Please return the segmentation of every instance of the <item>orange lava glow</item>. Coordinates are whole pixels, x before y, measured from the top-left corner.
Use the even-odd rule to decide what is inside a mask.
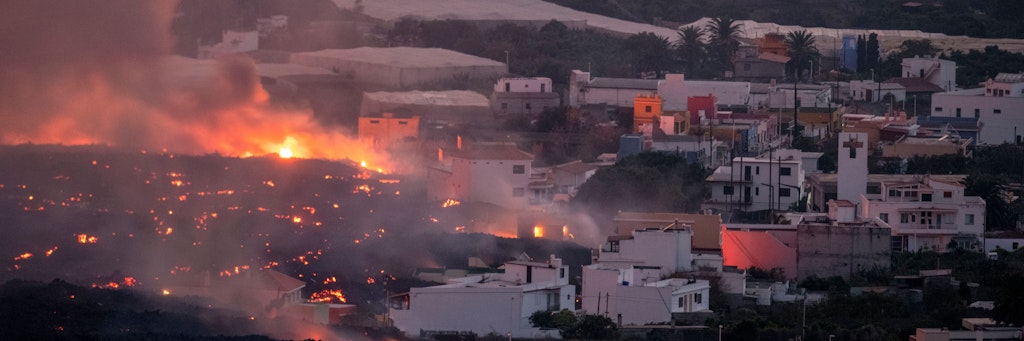
[[[79,244],[93,244],[97,242],[97,237],[93,236],[89,236],[86,234],[80,234],[76,235]]]
[[[459,205],[462,203],[458,201],[453,199],[448,198],[442,205],[442,208],[445,208]]]
[[[14,258],[15,261],[31,258],[33,255],[32,253],[26,252]]]
[[[534,226],[533,230],[533,234],[535,238],[543,238],[544,236],[544,228],[541,226]]]
[[[331,289],[326,289],[318,292],[313,293],[310,297],[308,301],[315,303],[345,303],[346,299],[343,294],[341,290]]]
[[[171,291],[167,289],[163,289],[162,291],[162,295],[167,296],[169,296],[171,293]]]

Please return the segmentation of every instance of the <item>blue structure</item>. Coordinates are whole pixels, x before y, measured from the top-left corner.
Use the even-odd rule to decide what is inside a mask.
[[[616,156],[618,161],[627,157],[644,152],[644,136],[641,134],[625,134],[620,137],[619,149]]]
[[[856,36],[852,35],[843,35],[842,40],[842,46],[840,52],[840,66],[853,72],[858,72],[857,67],[858,63],[857,56],[857,43]]]

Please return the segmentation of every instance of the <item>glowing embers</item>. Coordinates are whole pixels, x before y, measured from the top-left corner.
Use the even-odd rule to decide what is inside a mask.
[[[92,288],[117,289],[123,287],[134,287],[140,284],[134,277],[128,276],[124,276],[122,280],[112,279],[105,283],[92,283]]]
[[[311,295],[308,301],[314,303],[345,303],[346,299],[343,294],[341,290],[335,289],[326,289],[314,293]]]
[[[543,226],[539,226],[539,225],[533,227],[533,234],[534,238],[543,238],[544,236],[544,230]]]
[[[291,136],[287,136],[284,141],[281,147],[279,149],[278,154],[279,158],[288,159],[296,156],[293,151],[293,147],[297,144],[297,140]]]
[[[90,236],[86,234],[77,234],[76,236],[78,243],[83,244],[94,244],[98,241],[97,237],[93,236]]]
[[[442,208],[446,208],[460,205],[462,203],[458,201],[450,198],[449,198],[442,204]]]

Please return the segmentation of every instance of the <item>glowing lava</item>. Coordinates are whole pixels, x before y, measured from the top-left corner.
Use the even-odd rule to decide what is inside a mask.
[[[333,303],[331,302],[345,303],[346,299],[343,294],[341,290],[336,290],[326,289],[312,294],[308,301],[315,303]]]

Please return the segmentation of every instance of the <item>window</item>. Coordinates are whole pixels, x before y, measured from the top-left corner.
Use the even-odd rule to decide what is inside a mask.
[[[921,196],[921,201],[929,202],[932,201],[932,194],[930,193],[922,193]]]
[[[531,104],[532,103],[526,103],[525,105],[525,109],[527,110],[531,110],[532,109]]]
[[[884,222],[888,223],[889,221],[889,217],[888,213],[880,213],[878,218]]]
[[[730,185],[731,186],[724,186],[723,189],[723,194],[726,195],[733,195],[734,193],[734,187]]]
[[[505,85],[505,92],[510,92],[510,83],[506,82],[504,85]]]
[[[780,168],[780,175],[785,176],[790,176],[791,174],[791,168],[789,167],[784,167]]]
[[[1001,109],[993,109],[993,113],[996,114],[1001,114]]]
[[[755,174],[759,175],[760,173],[760,167],[758,166],[756,167],[755,168]]]
[[[974,225],[974,214],[965,214],[965,225]]]
[[[944,191],[943,194],[943,198],[952,198],[952,192],[948,191]]]
[[[974,116],[975,118],[979,118],[980,116],[980,109],[974,109]]]
[[[380,124],[381,121],[379,120],[369,120],[370,124]]]
[[[649,113],[652,112],[652,106],[648,105],[649,106],[645,106],[645,112]]]
[[[1015,250],[1019,247],[1019,242],[1013,242],[1012,245],[1012,249]]]
[[[565,268],[560,268],[559,271],[559,278],[565,278],[566,274],[565,273]]]
[[[408,125],[408,121],[399,121],[398,124],[401,125]]]
[[[619,252],[620,248],[620,246],[619,241],[610,241],[609,244],[609,252]]]
[[[961,117],[961,108],[956,108],[955,116],[957,117]]]
[[[761,187],[755,187],[755,196],[759,196],[759,188]]]
[[[943,110],[943,108],[941,107],[936,107],[934,111],[937,112],[942,112]]]
[[[525,195],[525,191],[524,188],[514,188],[513,191],[513,197],[522,197]]]
[[[905,224],[910,222],[911,220],[911,215],[908,213],[901,213],[900,216],[900,223],[901,223]]]
[[[695,294],[694,295],[694,303],[699,304],[703,303],[702,302],[702,293],[697,293]]]
[[[678,298],[678,306],[679,308],[683,308],[685,305],[685,301],[686,297],[684,296],[682,296]]]
[[[779,192],[780,197],[790,197],[791,195],[791,189],[789,188],[781,188],[780,187]]]
[[[513,174],[524,174],[525,172],[525,165],[513,165]]]

